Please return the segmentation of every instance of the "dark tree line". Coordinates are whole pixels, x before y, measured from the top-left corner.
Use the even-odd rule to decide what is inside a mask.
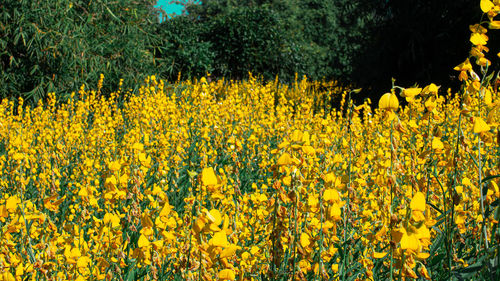
[[[377,97],[390,88],[392,76],[399,85],[409,86],[416,82],[423,84],[433,82],[448,87],[457,87],[459,83],[454,77],[453,67],[463,61],[470,47],[468,25],[478,21],[481,14],[477,1],[459,0],[434,1],[430,0],[246,0],[205,0],[185,5],[187,14],[159,22],[160,11],[154,8],[154,0],[123,0],[119,1],[99,0],[5,0],[0,3],[0,97],[23,97],[34,102],[53,91],[62,96],[67,96],[84,84],[95,86],[101,72],[105,75],[104,92],[115,90],[120,80],[124,80],[124,88],[136,89],[147,75],[155,74],[174,81],[180,72],[183,79],[199,77],[209,73],[216,77],[245,79],[249,71],[259,75],[264,79],[275,79],[276,75],[284,83],[293,81],[296,73],[317,80],[334,80],[364,88],[363,96]],[[490,38],[491,57],[496,67],[497,42]]]

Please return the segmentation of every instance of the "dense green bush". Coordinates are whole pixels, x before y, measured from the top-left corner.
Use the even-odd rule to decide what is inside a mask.
[[[162,58],[162,64],[158,65],[158,73],[162,76],[170,80],[176,80],[180,72],[182,79],[188,79],[194,77],[198,77],[211,73],[214,69],[213,67],[215,55],[212,49],[212,43],[207,40],[203,41],[203,37],[207,30],[206,26],[201,25],[195,21],[183,16],[177,16],[161,23],[156,33],[162,38],[162,43],[158,49],[157,57]]]
[[[240,7],[231,10],[227,13],[216,16],[208,23],[209,29],[205,36],[205,40],[212,42],[212,49],[215,55],[214,68],[214,74],[218,76],[223,76],[238,79],[244,78],[248,76],[248,72],[258,73],[269,79],[273,79],[276,74],[286,75],[289,74],[286,68],[292,66],[289,57],[286,56],[290,51],[289,47],[282,32],[282,26],[278,17],[273,11],[264,8]]]
[[[447,0],[439,2],[428,0],[356,0],[249,0],[245,1],[215,0],[192,1],[186,5],[187,13],[159,23],[159,11],[154,8],[155,0],[92,1],[78,0],[4,0],[0,4],[0,97],[22,97],[35,102],[52,90],[63,98],[84,84],[96,85],[101,73],[106,76],[102,91],[108,93],[116,88],[121,78],[124,82],[123,88],[138,88],[146,75],[155,74],[174,81],[180,72],[183,79],[198,77],[210,72],[216,77],[245,78],[249,71],[272,80],[277,74],[282,82],[292,82],[296,73],[317,80],[335,80],[365,88],[361,95],[376,98],[391,87],[392,76],[402,85],[407,86],[415,81],[422,83],[434,82],[446,88],[460,85],[453,76],[453,67],[461,62],[468,49],[462,43],[468,39],[467,25],[480,19],[473,17],[478,13],[477,3],[465,0]],[[493,38],[488,44],[493,51],[500,47]],[[498,58],[493,63],[498,66]]]
[[[434,82],[446,88],[461,85],[454,77],[453,67],[461,62],[468,49],[461,43],[468,40],[468,25],[479,20],[477,3],[473,1],[461,0],[434,1],[430,0],[379,0],[375,1],[359,0],[355,1],[341,0],[256,0],[240,1],[218,0],[203,0],[186,5],[189,17],[202,25],[211,24],[216,17],[222,26],[220,19],[243,8],[262,9],[270,10],[280,24],[280,40],[286,43],[284,48],[277,48],[286,53],[270,53],[261,59],[270,60],[271,64],[286,57],[292,63],[280,65],[279,69],[267,68],[287,80],[296,72],[300,75],[304,74],[313,79],[333,79],[363,87],[362,95],[376,98],[389,89],[393,77],[401,84],[407,86],[416,81],[423,83]],[[215,64],[220,64],[219,60],[222,56],[226,62],[229,56],[234,60],[250,46],[246,43],[241,44],[237,53],[233,49],[225,51],[225,55],[216,57]],[[245,30],[249,25],[242,16],[239,23],[227,28]],[[223,73],[240,73],[240,69],[228,67]],[[497,42],[490,42],[493,49],[499,47]],[[228,43],[228,48],[235,48]]]
[[[124,78],[124,88],[136,88],[146,75],[154,73],[157,61],[153,52],[155,46],[161,42],[153,32],[154,23],[158,21],[158,16],[153,7],[155,1],[147,0],[110,1],[104,0],[89,1],[79,0],[4,0],[0,5],[0,85],[0,97],[12,97],[21,96],[34,102],[44,97],[47,92],[54,91],[59,95],[64,97],[84,84],[96,84],[101,73],[106,76],[104,90],[116,89],[119,79]]]
[[[237,1],[215,0],[204,0],[199,3],[187,4],[188,17],[202,25],[212,26],[206,39],[216,46],[216,62],[222,75],[240,77],[250,70],[257,71],[265,77],[273,77],[277,74],[285,81],[294,80],[294,74],[305,75],[313,79],[340,79],[348,81],[357,62],[355,58],[365,51],[365,44],[370,38],[370,33],[376,26],[376,5],[366,1],[348,1],[290,0],[281,1],[267,0]]]

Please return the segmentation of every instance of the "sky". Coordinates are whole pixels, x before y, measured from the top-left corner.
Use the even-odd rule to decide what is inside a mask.
[[[170,0],[158,0],[156,7],[159,7],[166,11],[169,14],[175,13],[176,14],[181,14],[182,12],[183,7],[182,5],[174,4],[170,4],[168,3],[172,1]]]

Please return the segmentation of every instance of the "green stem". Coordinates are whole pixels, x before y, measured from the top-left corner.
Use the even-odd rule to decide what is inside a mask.
[[[298,220],[297,216],[298,212],[298,192],[295,187],[293,183],[294,182],[294,178],[292,176],[292,191],[293,189],[295,194],[294,207],[294,216],[295,222],[294,229],[293,250],[293,255],[292,253],[293,258],[292,265],[292,280],[295,280],[296,260],[296,252],[298,233]]]
[[[346,276],[345,274],[348,263],[347,259],[348,245],[347,241],[348,223],[347,225],[348,218],[347,213],[351,212],[350,211],[350,204],[352,172],[351,165],[352,167],[352,115],[353,111],[352,108],[353,106],[351,98],[351,92],[349,92],[348,100],[349,112],[348,120],[349,146],[349,153],[348,174],[347,197],[346,208],[345,206],[343,215],[344,221],[344,252],[342,276],[342,280],[345,280]]]
[[[484,208],[484,199],[482,187],[483,186],[482,181],[482,169],[481,148],[481,139],[479,133],[477,137],[478,139],[478,181],[479,185],[480,201],[482,220],[483,218],[482,225],[482,229],[484,236],[486,249],[490,248],[489,247],[487,231],[486,226],[486,220]],[[480,91],[479,100],[479,106],[478,113],[480,119],[481,117],[481,111],[483,94],[484,88]]]
[[[389,221],[390,237],[391,239],[389,243],[393,242],[392,241],[392,226],[391,217],[393,210],[393,187],[394,185],[391,181],[390,192],[390,196],[389,217]],[[390,135],[390,139],[391,159],[390,171],[390,175],[392,178],[393,170],[393,123],[391,119]],[[394,250],[391,244],[390,251],[390,280],[393,280],[393,274],[394,254]]]

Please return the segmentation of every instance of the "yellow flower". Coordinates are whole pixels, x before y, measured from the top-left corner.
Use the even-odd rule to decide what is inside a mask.
[[[340,221],[341,219],[341,211],[340,206],[336,203],[334,203],[329,209],[329,217],[334,221]]]
[[[6,208],[9,213],[15,212],[16,209],[21,202],[18,196],[16,195],[9,197],[6,202]]]
[[[480,7],[483,12],[483,13],[487,13],[496,6],[489,0],[481,0],[480,3]]]
[[[234,271],[231,269],[224,269],[220,271],[218,275],[220,280],[235,280],[235,276],[236,278]]]
[[[500,21],[494,20],[493,20],[489,22],[489,28],[492,29],[500,29]]]
[[[437,84],[431,83],[422,90],[422,94],[424,95],[431,94],[435,96],[438,93],[440,86],[435,85]]]
[[[404,97],[408,97],[412,98],[418,95],[422,90],[422,88],[407,88],[403,90],[402,95]]]
[[[210,168],[205,168],[202,170],[201,181],[204,186],[214,186],[218,184],[218,181],[214,171],[212,167],[208,167]]]
[[[487,132],[490,130],[490,126],[481,118],[479,117],[475,117],[474,120],[474,124],[473,129],[474,133],[480,133]]]
[[[138,243],[139,248],[143,248],[148,247],[150,246],[150,242],[148,238],[143,234],[141,234],[139,238]]]
[[[337,190],[333,189],[327,189],[324,191],[323,200],[330,203],[339,202],[340,200],[339,195]]]
[[[459,71],[468,71],[472,70],[472,66],[469,59],[467,58],[464,62],[455,67],[454,66],[454,70]]]
[[[141,143],[134,143],[132,146],[132,148],[139,151],[140,152],[142,152],[144,149],[144,145]]]
[[[470,42],[475,45],[486,45],[487,43],[488,37],[484,34],[477,33],[473,33],[470,38]]]
[[[444,145],[440,138],[438,137],[434,137],[432,141],[432,148],[436,150],[440,150],[444,149]]]
[[[220,212],[216,209],[213,209],[209,211],[210,216],[207,217],[211,220],[211,222],[217,226],[219,226],[222,222],[222,216]]]
[[[385,257],[388,254],[385,252],[373,252],[372,255],[373,258],[378,259]]]
[[[380,98],[379,103],[379,108],[382,109],[387,110],[391,110],[395,111],[397,110],[399,106],[399,102],[396,95],[392,93],[386,93]]]
[[[425,195],[421,192],[417,192],[413,197],[410,204],[410,207],[412,211],[419,211],[424,212],[425,210],[426,204]]]
[[[108,165],[109,170],[114,171],[116,171],[120,170],[121,166],[120,162],[118,161],[111,161]]]
[[[77,263],[77,267],[80,268],[87,268],[89,263],[90,263],[91,260],[90,259],[88,256],[82,256],[78,258]]]
[[[309,234],[303,232],[302,234],[301,232],[300,239],[300,244],[303,248],[307,248],[311,243],[311,236],[310,238]]]
[[[421,263],[418,271],[420,274],[421,275],[427,280],[432,280],[426,268],[423,264],[422,265]]]
[[[283,153],[279,158],[277,161],[277,164],[281,166],[292,165],[294,163],[292,157],[287,153]]]
[[[236,252],[240,247],[237,246],[233,244],[230,244],[221,252],[220,257],[221,258],[225,258],[234,256]]]
[[[209,244],[213,246],[220,247],[225,247],[229,244],[227,239],[227,235],[226,231],[218,231],[220,232],[216,232],[212,238],[210,239]]]
[[[410,252],[415,253],[419,250],[420,246],[420,244],[418,238],[413,234],[409,234],[405,231],[404,231],[400,242],[401,248],[402,249]]]

